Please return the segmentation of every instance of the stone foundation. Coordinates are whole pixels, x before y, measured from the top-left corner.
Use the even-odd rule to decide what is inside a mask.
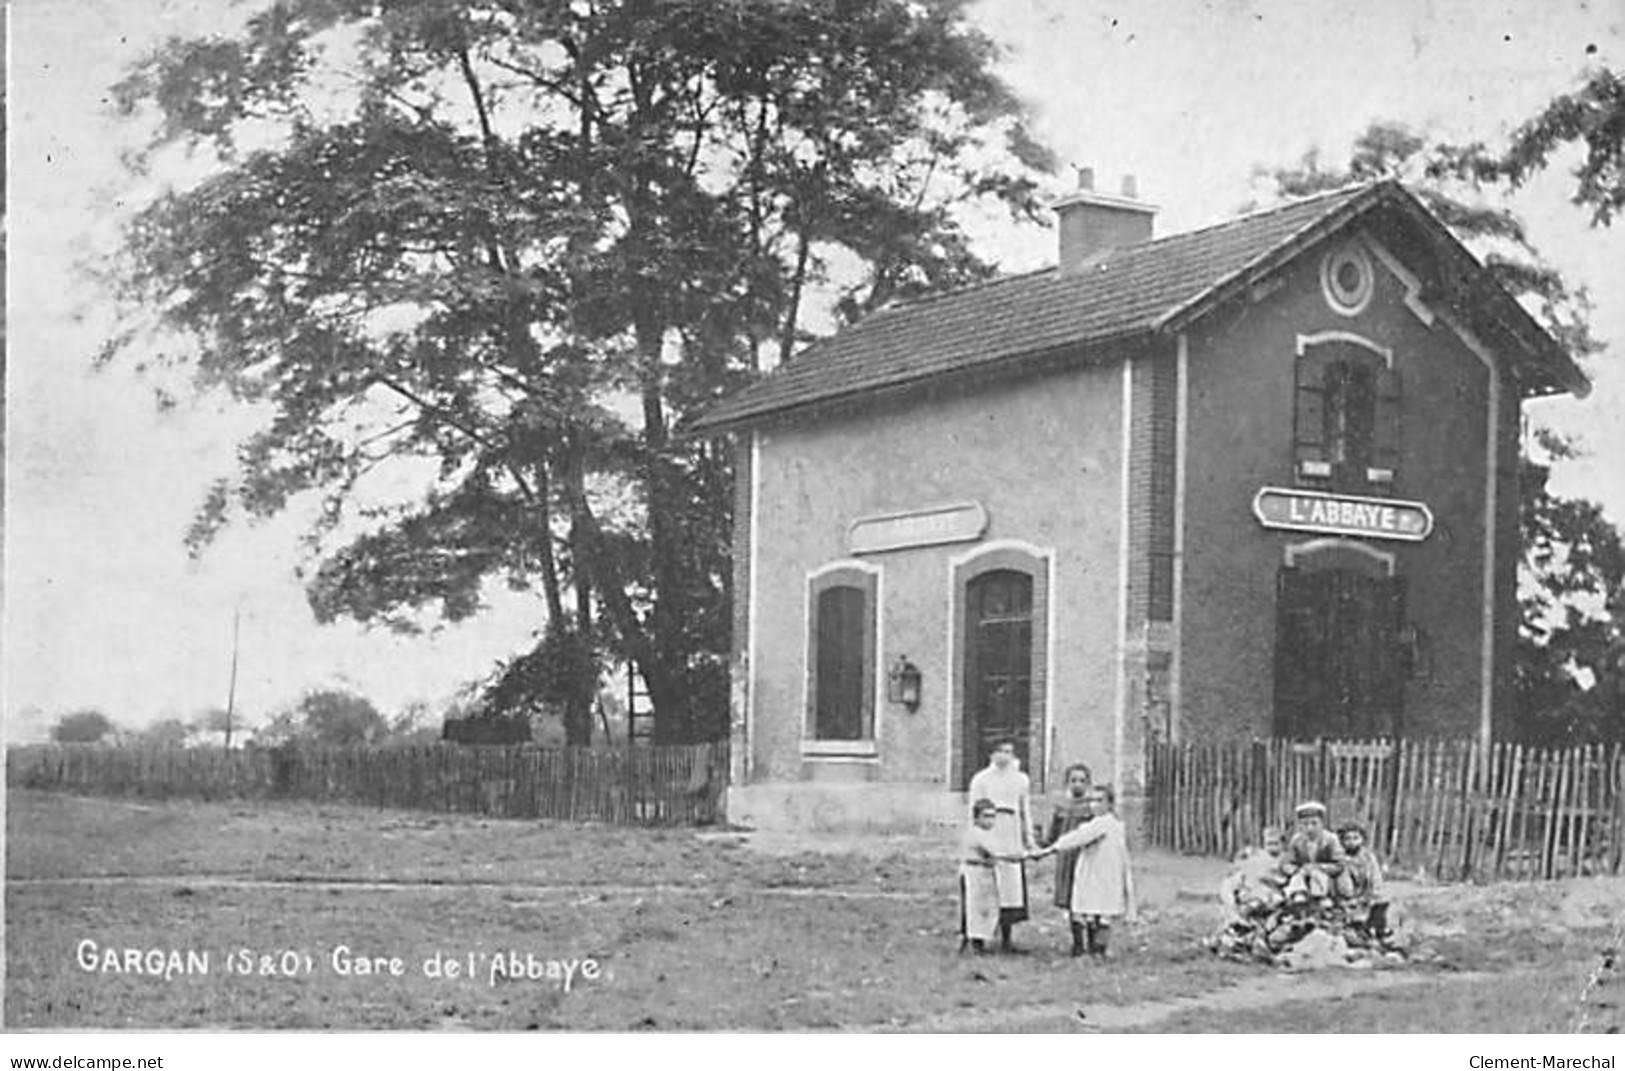
[[[763,831],[798,832],[938,833],[961,830],[968,822],[965,793],[946,791],[939,785],[898,782],[816,782],[773,782],[728,788],[726,820],[733,825]],[[1131,847],[1142,845],[1145,801],[1141,794],[1118,797],[1117,812],[1127,827]],[[1041,831],[1048,823],[1057,799],[1042,797],[1032,800],[1032,820]]]
[[[732,825],[770,831],[919,833],[957,829],[965,823],[965,805],[963,793],[945,791],[939,786],[906,783],[817,781],[768,783],[729,787],[727,801],[727,820]]]

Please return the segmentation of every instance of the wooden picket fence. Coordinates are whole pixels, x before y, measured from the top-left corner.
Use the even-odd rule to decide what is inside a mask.
[[[1625,746],[1548,749],[1457,740],[1267,741],[1203,744],[1152,743],[1148,750],[1146,827],[1152,844],[1187,853],[1228,856],[1257,839],[1266,824],[1291,829],[1295,804],[1309,798],[1326,803],[1332,826],[1351,820],[1362,822],[1389,870],[1451,881],[1545,879],[1588,874],[1618,874],[1625,859]]]
[[[108,796],[217,799],[277,798],[365,804],[389,808],[645,825],[711,824],[723,820],[729,748],[725,742],[684,746],[645,746],[616,749],[454,746],[243,749],[136,748],[71,745],[13,747],[6,754],[9,786]]]

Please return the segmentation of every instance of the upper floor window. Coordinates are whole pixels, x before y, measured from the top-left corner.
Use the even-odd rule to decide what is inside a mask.
[[[856,568],[840,568],[815,576],[809,584],[808,737],[818,741],[872,741],[874,737],[875,650],[876,629],[875,610],[875,575]]]
[[[1392,489],[1399,467],[1399,378],[1385,354],[1342,339],[1306,347],[1297,364],[1294,473],[1299,483],[1352,493],[1384,493]]]
[[[1350,484],[1362,481],[1373,460],[1373,439],[1376,421],[1375,369],[1365,362],[1334,361],[1325,369],[1323,410],[1325,457],[1332,467],[1333,483]]]

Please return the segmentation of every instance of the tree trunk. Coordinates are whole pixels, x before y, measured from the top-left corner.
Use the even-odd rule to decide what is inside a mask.
[[[564,710],[564,725],[567,745],[574,747],[590,746],[592,733],[592,702],[597,683],[596,667],[597,663],[591,628],[591,578],[587,569],[582,568],[579,553],[574,578],[576,593],[576,618],[573,631],[574,640],[578,647],[578,658],[573,661],[582,667],[582,672],[571,683]],[[572,525],[571,541],[578,546],[580,525],[578,518]]]
[[[626,654],[637,667],[643,677],[656,712],[655,731],[659,740],[682,739],[686,719],[682,678],[672,673],[649,628],[638,616],[631,604],[628,581],[621,563],[605,545],[600,526],[588,503],[579,472],[566,481],[564,492],[571,512],[575,546],[576,569],[587,571],[604,612],[620,637]]]
[[[540,552],[539,559],[545,597],[550,622],[561,622],[564,617],[561,587],[551,533],[550,480],[545,462],[536,466],[536,487],[534,504],[540,518]]]

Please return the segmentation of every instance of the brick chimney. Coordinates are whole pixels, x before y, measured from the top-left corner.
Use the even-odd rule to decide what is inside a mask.
[[[1138,201],[1136,181],[1133,176],[1124,176],[1121,196],[1095,192],[1093,168],[1078,168],[1078,189],[1060,198],[1051,206],[1057,214],[1059,225],[1059,267],[1063,274],[1077,271],[1104,250],[1149,241],[1153,235],[1153,218],[1159,207]]]

